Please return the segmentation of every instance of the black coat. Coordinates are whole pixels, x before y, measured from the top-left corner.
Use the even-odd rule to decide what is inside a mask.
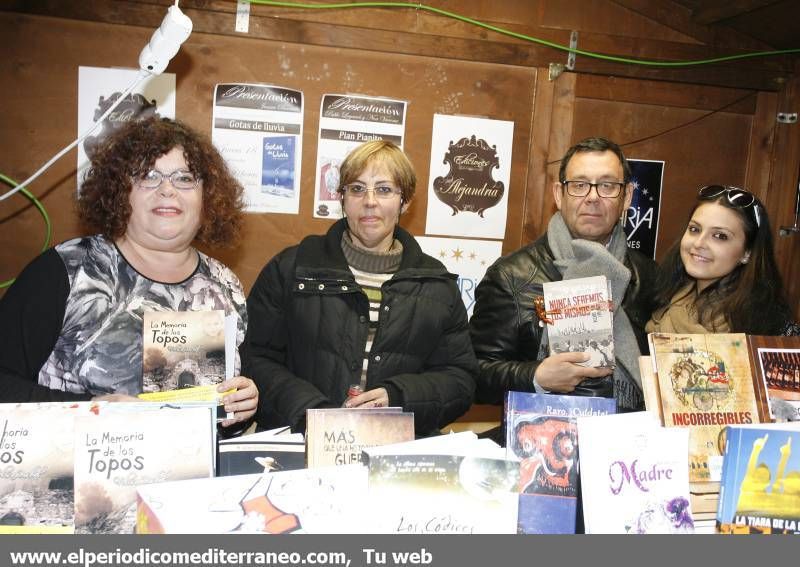
[[[476,290],[476,302],[470,324],[471,337],[480,368],[476,397],[479,403],[502,404],[506,391],[533,391],[533,376],[539,364],[537,357],[541,340],[541,330],[534,306],[534,296],[542,296],[542,282],[561,281],[562,277],[556,266],[545,235],[536,241],[497,261],[489,268]],[[635,250],[628,250],[624,264],[631,272],[631,277],[622,306],[630,321],[642,352],[647,352],[647,337],[644,328],[654,308],[654,293],[658,270],[656,263]],[[587,381],[576,389],[575,394],[611,396],[611,382]],[[581,391],[582,388],[590,388],[590,384],[607,387],[608,391]]]
[[[349,385],[360,381],[369,323],[369,303],[346,263],[340,242],[347,223],[344,219],[334,224],[325,236],[307,236],[298,246],[290,247],[273,258],[261,272],[248,298],[248,328],[243,348],[243,374],[255,380],[260,392],[257,420],[261,428],[291,425],[296,429],[304,428],[306,408],[342,406]],[[398,226],[394,236],[404,245],[400,269],[383,285],[379,325],[370,353],[366,389],[386,387],[391,404],[414,412],[417,437],[432,434],[467,411],[472,403],[477,365],[469,339],[466,312],[454,279],[440,262],[424,254],[412,236]]]

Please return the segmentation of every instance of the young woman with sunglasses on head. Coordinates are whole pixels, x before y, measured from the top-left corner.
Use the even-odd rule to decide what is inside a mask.
[[[792,321],[792,314],[784,295],[781,278],[775,261],[770,224],[763,204],[750,192],[730,186],[711,185],[701,188],[687,227],[680,241],[671,248],[662,264],[663,276],[657,295],[658,306],[646,327],[647,332],[697,333],[737,332],[761,335],[800,335],[800,327]]]

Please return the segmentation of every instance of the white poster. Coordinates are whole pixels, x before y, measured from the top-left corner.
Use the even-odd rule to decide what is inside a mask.
[[[249,212],[261,212],[298,214],[299,204],[303,117],[303,92],[277,86],[258,84],[217,84],[215,88],[212,125],[212,139],[234,175],[244,188],[245,209]]]
[[[458,286],[469,317],[471,317],[475,301],[475,289],[482,279],[487,269],[502,253],[502,241],[488,241],[433,237],[415,237],[425,253],[441,261],[450,272],[458,275]]]
[[[174,74],[164,73],[160,75],[145,78],[88,137],[78,145],[77,170],[77,188],[81,186],[91,157],[99,143],[126,122],[155,115],[175,119],[175,91],[176,79]],[[96,120],[100,118],[133,82],[139,74],[139,69],[100,68],[80,66],[79,70],[78,101],[78,136],[84,134]]]
[[[364,142],[381,139],[391,141],[402,148],[405,124],[406,102],[392,99],[347,95],[325,94],[322,99],[321,106],[315,188],[314,217],[321,218],[339,218],[342,214],[337,192],[339,179],[339,165],[352,149]]]
[[[426,234],[444,235],[503,239],[505,234],[513,136],[514,122],[459,116],[451,116],[434,114],[429,183]]]

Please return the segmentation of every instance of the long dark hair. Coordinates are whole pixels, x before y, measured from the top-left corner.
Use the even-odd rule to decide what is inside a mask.
[[[771,229],[766,210],[761,202],[754,196],[752,205],[742,208],[731,203],[725,192],[710,199],[699,197],[689,216],[689,220],[700,205],[708,203],[715,203],[734,211],[742,221],[745,234],[745,248],[750,251],[749,261],[744,264],[738,264],[734,270],[699,293],[693,303],[699,323],[710,331],[714,331],[714,321],[724,317],[731,332],[766,335],[778,335],[791,319],[791,311],[785,297],[781,276],[775,261]],[[662,266],[662,277],[656,295],[656,301],[659,308],[669,305],[677,293],[685,287],[696,282],[686,271],[680,255],[680,238],[668,251]],[[694,294],[697,288],[693,286],[688,293]]]

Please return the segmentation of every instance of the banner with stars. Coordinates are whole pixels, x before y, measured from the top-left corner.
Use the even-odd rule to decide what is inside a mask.
[[[628,159],[632,171],[633,197],[625,219],[624,229],[626,234],[628,247],[639,251],[645,255],[655,259],[660,207],[665,161],[651,160]]]
[[[441,261],[450,272],[458,276],[458,285],[469,317],[471,317],[475,299],[475,289],[483,277],[487,268],[502,255],[502,241],[490,241],[434,237],[415,237],[425,253]]]

